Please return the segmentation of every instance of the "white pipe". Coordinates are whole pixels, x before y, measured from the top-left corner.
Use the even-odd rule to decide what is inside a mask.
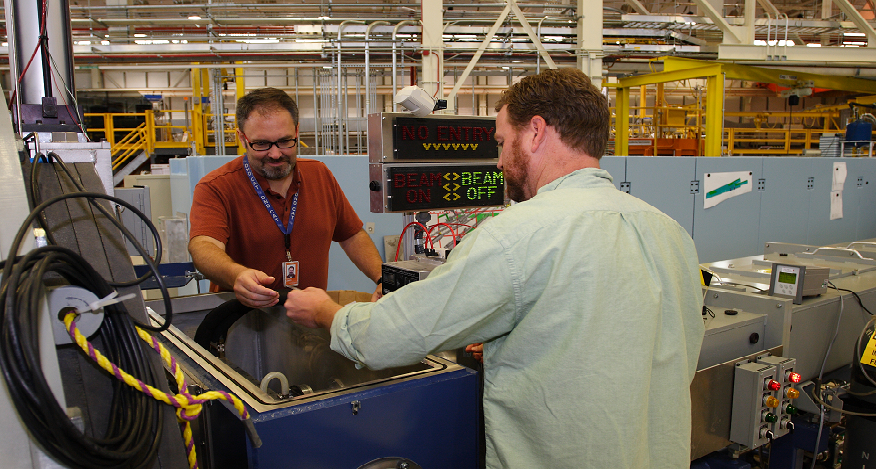
[[[338,154],[341,155],[345,153],[345,150],[341,136],[345,131],[342,121],[347,120],[341,116],[346,114],[346,108],[343,103],[342,94],[342,77],[343,77],[341,60],[342,58],[342,45],[341,36],[344,25],[351,23],[364,24],[364,21],[354,20],[345,20],[340,23],[338,27],[337,46],[338,57],[337,60],[337,74],[338,72],[337,89],[338,102],[337,104],[338,114],[337,118],[338,130]],[[342,114],[342,108],[344,112]]]
[[[392,108],[393,112],[397,112],[397,105],[394,100],[395,96],[397,93],[397,63],[396,54],[397,42],[396,40],[398,31],[403,25],[410,24],[416,24],[416,22],[412,20],[405,20],[398,23],[395,27],[392,34],[392,103],[393,101]]]
[[[263,392],[268,393],[269,384],[274,378],[279,379],[280,383],[281,391],[280,395],[287,396],[289,393],[289,385],[288,380],[284,374],[280,372],[270,372],[264,376],[260,384],[260,388]]]
[[[367,26],[365,36],[365,78],[366,86],[365,111],[366,119],[371,111],[370,106],[370,65],[370,50],[369,52],[370,35],[372,28],[380,24],[385,25],[389,25],[390,23],[383,21],[375,21]]]

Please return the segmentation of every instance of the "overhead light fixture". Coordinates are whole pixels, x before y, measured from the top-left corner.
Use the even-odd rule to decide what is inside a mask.
[[[198,20],[203,19],[199,16],[197,15],[192,15],[188,17],[188,19],[193,20]]]

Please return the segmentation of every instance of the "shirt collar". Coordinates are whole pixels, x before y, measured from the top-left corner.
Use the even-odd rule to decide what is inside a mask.
[[[599,168],[583,168],[557,178],[539,189],[538,193],[550,191],[557,189],[562,184],[571,185],[574,187],[593,187],[605,184],[613,184],[613,178],[606,170]]]

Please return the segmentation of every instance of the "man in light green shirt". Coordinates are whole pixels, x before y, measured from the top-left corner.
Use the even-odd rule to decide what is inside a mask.
[[[415,363],[430,353],[483,341],[484,401],[488,468],[683,468],[689,466],[691,419],[689,386],[694,374],[704,332],[701,316],[702,298],[695,247],[689,235],[672,219],[642,201],[617,190],[607,172],[600,169],[598,156],[605,152],[610,117],[606,100],[581,71],[561,68],[528,77],[511,86],[497,104],[496,138],[502,150],[498,166],[504,171],[508,197],[520,202],[466,236],[444,265],[435,269],[426,280],[412,283],[374,303],[355,303],[341,308],[319,289],[289,292],[286,315],[303,326],[330,328],[333,350],[374,369]]]

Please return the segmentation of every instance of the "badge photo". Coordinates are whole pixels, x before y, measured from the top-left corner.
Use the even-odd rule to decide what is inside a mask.
[[[292,261],[290,262],[284,262],[283,265],[284,285],[291,288],[297,286],[299,282],[299,261]]]

